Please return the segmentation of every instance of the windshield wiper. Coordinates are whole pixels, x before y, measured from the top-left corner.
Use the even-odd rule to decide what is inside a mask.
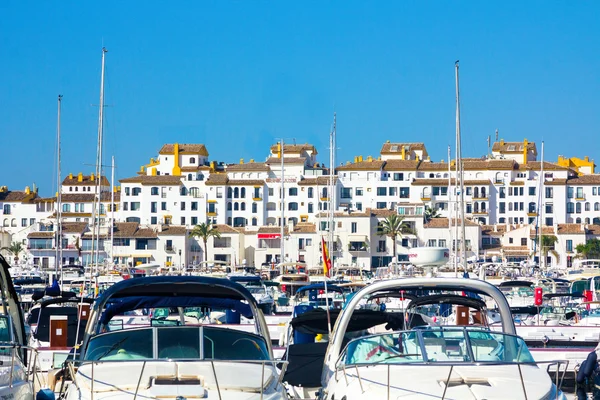
[[[98,357],[97,360],[100,360],[116,349],[128,339],[128,337],[125,337],[119,341],[114,343],[109,349]]]

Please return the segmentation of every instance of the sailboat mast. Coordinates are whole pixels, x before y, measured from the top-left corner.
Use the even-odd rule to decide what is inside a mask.
[[[460,252],[461,256],[460,258],[463,263],[463,267],[465,272],[467,271],[466,254],[466,241],[464,199],[464,174],[462,158],[462,153],[460,115],[459,79],[459,61],[455,61],[455,68],[456,92],[456,132],[457,152],[458,174],[457,178],[459,181],[460,199],[459,203],[461,226],[461,248]]]
[[[281,173],[281,206],[280,247],[280,263],[284,263],[285,251],[285,183],[284,160],[284,142],[283,137],[280,141]],[[284,275],[285,269],[284,265],[280,269],[280,273]]]
[[[57,156],[57,207],[56,211],[57,219],[57,236],[56,251],[55,272],[60,274],[60,284],[62,288],[62,199],[61,190],[62,192],[61,183],[61,102],[63,96],[59,94],[57,102]]]
[[[449,144],[448,149],[448,207],[448,213],[449,229],[450,239],[449,243],[452,244],[453,242],[453,236],[452,227],[453,223],[452,218],[453,218],[452,209],[453,205],[452,188],[451,184],[452,180],[451,167],[451,147]],[[453,264],[456,278],[457,276],[457,268],[456,257],[454,257]]]
[[[115,167],[114,156],[112,156],[111,165],[111,216],[109,228],[110,230],[110,261],[114,266],[114,250],[113,246],[114,234],[114,213],[115,205],[114,201],[115,193],[115,184],[114,186],[115,178]]]
[[[539,234],[539,262],[540,272],[543,272],[543,268],[545,267],[545,259],[543,259],[543,225],[544,227],[543,218],[543,210],[544,206],[543,202],[544,190],[544,185],[545,181],[544,174],[544,143],[542,140],[541,147],[541,153],[540,176],[540,192],[539,196],[540,200],[539,204],[540,204],[538,213],[539,217],[538,223],[540,231]]]
[[[99,247],[99,225],[97,222],[99,212],[101,183],[102,165],[103,130],[104,91],[105,63],[105,55],[107,51],[103,46],[102,51],[101,82],[100,91],[98,134],[96,168],[96,180],[95,197],[92,209],[92,222],[93,226],[92,233],[91,258],[93,266],[98,270]],[[98,245],[96,245],[95,241],[98,241]]]
[[[334,240],[335,236],[334,234],[335,226],[334,222],[335,214],[335,202],[334,198],[335,194],[335,161],[336,139],[336,113],[334,112],[332,129],[330,133],[330,166],[329,177],[328,200],[328,221],[329,229],[328,233],[329,253],[331,255],[334,250]],[[335,270],[334,257],[330,255],[331,263],[331,268]]]

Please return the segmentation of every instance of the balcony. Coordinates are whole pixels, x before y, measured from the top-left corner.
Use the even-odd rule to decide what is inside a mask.
[[[425,195],[427,196],[421,196],[421,201],[431,201],[431,196],[429,195]]]
[[[320,200],[323,201],[329,201],[329,197],[320,197]]]
[[[478,196],[474,196],[473,195],[472,200],[481,201],[487,201],[489,200],[487,196],[476,195]]]
[[[475,215],[488,215],[488,211],[486,210],[476,210],[478,211],[473,211],[472,214]]]
[[[164,245],[165,251],[170,252],[174,252],[175,250],[175,246],[171,244],[166,244]]]
[[[586,197],[585,199],[585,195],[579,195],[575,197],[575,200],[578,201],[585,201]]]
[[[211,212],[207,212],[207,216],[212,217],[217,216],[217,212],[215,211]]]
[[[253,201],[262,201],[262,197],[253,197]]]
[[[534,211],[530,212],[527,213],[528,217],[537,217],[538,215],[538,213]]]
[[[27,248],[29,250],[52,250],[56,248],[54,246],[38,245],[28,245]]]

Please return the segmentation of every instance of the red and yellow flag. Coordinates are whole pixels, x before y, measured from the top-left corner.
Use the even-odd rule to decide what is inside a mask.
[[[322,239],[322,247],[323,265],[324,275],[328,277],[330,277],[331,265],[331,261],[329,256],[329,252],[323,236]]]

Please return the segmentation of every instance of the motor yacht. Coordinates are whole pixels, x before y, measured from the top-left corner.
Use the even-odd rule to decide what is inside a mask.
[[[267,324],[252,294],[242,286],[227,279],[193,276],[157,276],[126,280],[115,284],[106,290],[93,305],[78,358],[69,367],[72,383],[67,386],[65,396],[67,400],[95,399],[168,398],[198,398],[283,400],[288,397],[281,382],[281,373],[274,360]],[[194,307],[204,314],[223,309],[232,321],[243,316],[254,321],[252,333],[220,326],[204,326],[200,317],[194,321],[185,318],[185,309]],[[180,314],[179,320],[149,318],[149,324],[128,329],[110,324],[114,317],[137,310],[147,312],[164,307]]]

